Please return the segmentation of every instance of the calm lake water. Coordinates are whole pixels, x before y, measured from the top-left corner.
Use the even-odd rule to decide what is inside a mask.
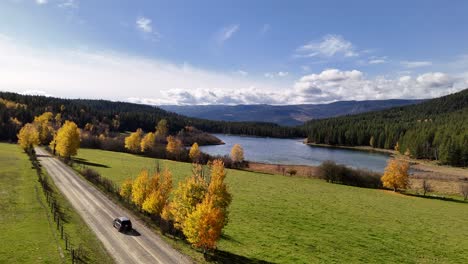
[[[245,159],[251,161],[276,164],[301,165],[320,165],[323,161],[332,160],[337,163],[357,168],[362,168],[372,170],[378,172],[383,172],[389,156],[385,154],[343,149],[319,147],[310,146],[302,143],[301,139],[284,139],[268,138],[239,136],[219,134],[214,134],[227,144],[221,145],[199,147],[203,152],[214,155],[229,155],[231,149],[234,144],[239,144],[243,147]]]

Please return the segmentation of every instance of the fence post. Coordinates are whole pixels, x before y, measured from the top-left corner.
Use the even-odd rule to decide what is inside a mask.
[[[63,233],[63,222],[60,227],[61,235],[62,240],[64,238]]]

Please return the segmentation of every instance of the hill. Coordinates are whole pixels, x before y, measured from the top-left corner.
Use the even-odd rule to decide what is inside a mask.
[[[406,196],[388,191],[353,187],[328,183],[320,180],[250,172],[238,170],[228,170],[226,181],[233,198],[230,208],[229,222],[217,247],[228,259],[225,263],[382,263],[466,263],[468,259],[466,252],[468,245],[467,204]],[[77,158],[87,162],[103,176],[119,184],[128,178],[134,178],[142,168],[155,168],[155,159],[130,154],[90,149],[80,149]],[[173,174],[175,186],[192,171],[192,164],[165,160],[157,160],[162,167],[170,169]]]
[[[60,113],[62,120],[73,120],[81,129],[88,123],[99,126],[99,129],[115,132],[135,131],[138,127],[146,131],[153,131],[157,122],[162,119],[167,119],[170,131],[173,135],[187,126],[193,126],[205,132],[275,137],[302,137],[306,135],[299,128],[283,127],[273,123],[257,122],[232,122],[207,120],[187,117],[152,106],[102,100],[68,99],[41,96],[23,95],[5,92],[0,92],[0,140],[16,141],[16,135],[21,125],[32,121],[34,117],[39,115],[46,111],[50,111],[54,114]]]
[[[314,119],[319,119],[338,116],[355,114],[389,108],[399,106],[414,104],[422,102],[424,100],[401,100],[394,99],[390,100],[347,101],[341,101],[328,104],[314,104],[292,105],[277,106],[273,105],[236,105],[232,106],[226,105],[188,105],[184,106],[174,105],[160,105],[162,109],[191,117],[202,118],[211,120],[230,121],[247,121],[252,122],[261,121],[275,123],[280,125],[291,126],[300,125],[309,120]]]
[[[308,142],[321,144],[354,146],[370,146],[378,148],[394,149],[418,159],[424,159],[437,160],[444,164],[456,166],[468,166],[468,88],[457,93],[434,99],[428,100],[419,104],[366,113],[362,114],[310,121],[303,126],[308,135]]]

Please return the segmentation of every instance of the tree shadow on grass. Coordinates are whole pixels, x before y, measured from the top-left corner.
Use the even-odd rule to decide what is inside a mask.
[[[247,258],[247,257],[234,254],[233,253],[220,250],[217,250],[212,253],[208,253],[204,255],[205,260],[211,263],[230,264],[273,264],[273,262],[269,262],[262,260],[261,260],[254,258]]]
[[[111,168],[108,166],[103,164],[91,162],[85,159],[81,158],[73,158],[73,161],[78,164],[90,166],[106,168]]]
[[[459,203],[468,204],[468,201],[465,201],[448,197],[440,196],[427,195],[425,196],[420,194],[406,193],[401,193],[404,195],[421,198],[428,199],[439,200],[453,202]]]

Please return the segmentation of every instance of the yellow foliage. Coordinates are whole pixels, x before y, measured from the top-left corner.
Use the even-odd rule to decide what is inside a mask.
[[[70,121],[65,121],[64,125],[58,130],[53,142],[55,145],[55,149],[60,156],[65,157],[70,157],[77,154],[77,151],[80,145],[80,132],[77,126],[74,122]]]
[[[120,196],[127,200],[128,201],[130,201],[132,194],[132,189],[133,183],[132,179],[126,179],[121,185],[119,192]]]
[[[150,182],[148,174],[148,171],[145,169],[140,172],[137,178],[133,181],[132,190],[132,202],[136,204],[137,206],[141,208],[148,194]]]
[[[198,144],[195,142],[190,149],[189,156],[192,161],[197,162],[198,162],[199,159],[201,155]]]
[[[242,162],[244,159],[244,153],[243,149],[240,144],[236,144],[232,147],[231,152],[231,158],[233,161],[234,162]]]
[[[135,132],[131,133],[128,137],[125,138],[125,148],[133,152],[138,152],[140,149],[141,142],[141,138],[143,134],[143,132],[140,128]]]
[[[145,135],[141,141],[141,145],[140,145],[142,153],[143,152],[147,151],[146,150],[150,149],[155,145],[155,141],[156,137],[155,133],[151,133],[151,132]]]
[[[168,136],[167,139],[167,143],[166,150],[167,152],[175,155],[180,154],[181,151],[183,147],[182,143],[179,139],[172,136]]]
[[[160,138],[165,138],[168,132],[168,129],[167,120],[163,119],[159,121],[156,127],[156,136]]]
[[[225,224],[227,224],[227,217],[228,213],[227,209],[232,201],[232,195],[227,191],[227,186],[224,182],[226,176],[226,172],[224,166],[223,160],[216,160],[212,163],[211,170],[211,178],[209,186],[207,195],[213,202],[214,206],[222,211],[225,216],[225,220],[226,220]]]
[[[203,202],[197,205],[195,210],[189,215],[183,225],[183,232],[189,242],[196,247],[205,249],[216,249],[216,243],[219,239],[224,225],[224,216],[222,210],[214,206],[214,202],[207,197]]]
[[[22,149],[26,150],[24,151],[30,150],[35,146],[33,145],[38,145],[40,142],[39,138],[39,134],[36,127],[33,125],[29,123],[22,127],[17,136],[18,138],[18,143]]]
[[[20,121],[15,117],[10,117],[10,123],[15,125],[16,127],[20,127],[22,126],[22,122]]]
[[[189,214],[195,210],[197,204],[201,203],[203,200],[207,191],[207,185],[204,179],[197,175],[193,175],[187,178],[183,181],[179,182],[177,189],[174,192],[172,201],[170,205],[170,214],[173,218],[175,228],[181,229],[184,222]]]
[[[399,142],[397,142],[394,148],[395,151],[399,152],[400,150]]]
[[[409,181],[408,179],[409,163],[407,162],[393,159],[389,160],[388,164],[385,170],[384,174],[381,179],[383,186],[387,188],[391,188],[395,191],[399,189],[405,189],[407,186]]]
[[[2,98],[0,98],[0,104],[6,105],[5,106],[6,108],[11,109],[15,109],[22,108],[26,109],[27,107],[27,105],[14,102],[14,101],[7,100]]]
[[[145,211],[151,214],[160,215],[163,209],[167,204],[170,193],[172,189],[172,174],[166,168],[162,174],[156,173],[152,178],[149,185],[149,191],[150,193],[143,203],[142,208]]]
[[[52,136],[53,130],[52,126],[51,125],[51,121],[53,118],[53,114],[50,112],[44,112],[43,114],[34,118],[34,122],[33,123],[38,129],[41,143],[43,144],[47,144],[50,140]]]

